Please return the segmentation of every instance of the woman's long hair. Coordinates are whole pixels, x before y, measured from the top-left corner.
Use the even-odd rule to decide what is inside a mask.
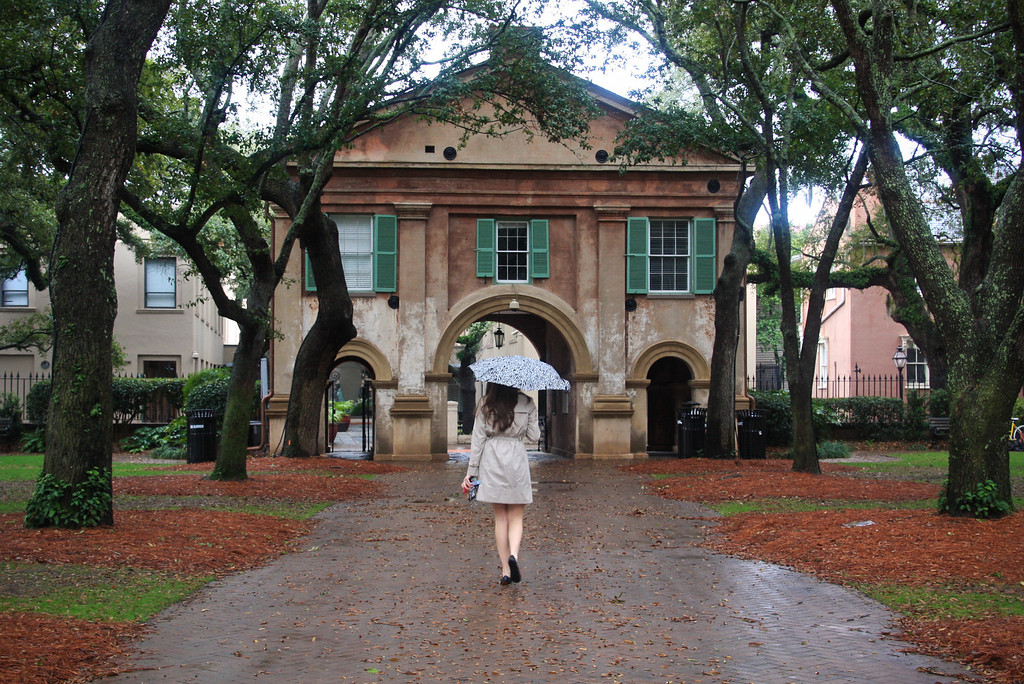
[[[511,426],[514,420],[514,410],[518,400],[518,389],[495,383],[488,383],[486,391],[481,403],[481,411],[488,423],[499,432],[503,432]]]

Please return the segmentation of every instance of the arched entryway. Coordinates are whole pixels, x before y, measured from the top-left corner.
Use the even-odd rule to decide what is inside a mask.
[[[640,443],[637,447],[646,449],[648,453],[677,452],[678,431],[677,416],[679,409],[689,402],[706,403],[710,376],[710,364],[696,349],[679,341],[671,340],[651,345],[640,354],[633,366],[629,384],[638,389],[635,397],[637,412],[634,417],[634,430]]]
[[[647,452],[653,453],[678,451],[677,411],[693,399],[691,384],[693,376],[688,366],[680,358],[666,357],[656,361],[648,372],[647,401]]]
[[[498,285],[475,293],[453,307],[449,323],[443,331],[435,351],[432,376],[438,380],[450,378],[449,366],[459,335],[476,321],[498,321],[526,337],[542,359],[552,365],[569,381],[593,375],[591,357],[581,334],[573,321],[574,312],[565,302],[538,288],[520,285],[515,287]],[[569,392],[546,391],[538,400],[544,422],[548,449],[552,454],[573,455],[578,451],[577,407],[579,391],[575,385]]]
[[[346,455],[352,457],[373,458],[377,445],[376,416],[377,412],[376,391],[377,384],[389,384],[391,377],[390,365],[384,356],[372,345],[361,339],[357,338],[341,349],[329,376],[324,399],[324,431],[325,451],[337,455]]]

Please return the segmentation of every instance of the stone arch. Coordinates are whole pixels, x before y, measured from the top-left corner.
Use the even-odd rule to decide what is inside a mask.
[[[431,373],[438,375],[448,373],[448,363],[459,335],[472,323],[490,314],[508,310],[510,301],[514,298],[519,302],[519,311],[536,315],[549,323],[561,334],[569,349],[576,370],[572,379],[594,382],[596,376],[590,351],[575,320],[575,313],[569,305],[558,297],[537,287],[518,285],[497,285],[477,291],[460,301],[449,312],[449,322],[441,334],[434,353]]]
[[[633,365],[629,380],[641,383],[645,381],[652,366],[659,360],[666,357],[679,358],[687,364],[693,374],[693,382],[705,385],[710,381],[710,367],[706,359],[693,347],[676,340],[667,340],[653,344],[644,350],[637,358]]]
[[[375,385],[391,385],[394,381],[393,371],[390,363],[381,350],[367,340],[357,337],[349,342],[337,352],[335,363],[340,362],[348,358],[358,359],[368,365],[372,369]]]

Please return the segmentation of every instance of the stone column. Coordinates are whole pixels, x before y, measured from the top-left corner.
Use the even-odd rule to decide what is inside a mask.
[[[428,395],[426,386],[427,356],[424,335],[426,287],[426,227],[431,207],[430,203],[396,203],[395,208],[398,224],[398,283],[399,287],[398,330],[397,389],[390,411],[393,435],[393,455],[395,459],[410,460],[429,460],[431,456],[431,425],[433,416],[440,411]]]
[[[627,362],[625,324],[625,291],[626,273],[625,262],[626,228],[629,207],[622,205],[595,206],[598,222],[598,340],[596,362],[599,373],[597,392],[593,395],[590,406],[593,423],[593,458],[628,458],[634,456],[631,440],[633,405],[626,391]]]

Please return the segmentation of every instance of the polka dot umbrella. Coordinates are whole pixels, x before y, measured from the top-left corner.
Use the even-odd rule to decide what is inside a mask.
[[[500,384],[523,390],[540,390],[544,389],[569,390],[571,385],[550,365],[539,360],[516,355],[482,359],[470,365],[478,381]]]

